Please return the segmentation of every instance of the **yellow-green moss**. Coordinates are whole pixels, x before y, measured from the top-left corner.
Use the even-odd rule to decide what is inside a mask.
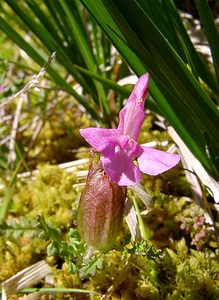
[[[37,221],[37,215],[43,215],[48,222],[65,234],[74,223],[74,218],[73,210],[77,210],[77,205],[80,195],[80,189],[73,189],[72,185],[77,182],[74,174],[65,171],[55,166],[46,166],[40,168],[39,173],[36,178],[25,183],[19,182],[17,184],[17,190],[14,195],[12,205],[13,209],[9,217],[9,221],[13,219],[15,214],[18,226],[24,227],[24,224],[20,221],[24,219],[31,225],[33,221]],[[32,231],[27,229],[28,230],[24,230],[24,234],[17,238],[13,236],[16,235],[16,231],[6,238],[4,235],[0,237],[0,263],[5,267],[1,269],[0,276],[0,280],[4,280],[18,271],[41,259],[46,258],[46,247],[48,243],[39,237],[39,231],[33,229]],[[32,232],[32,236],[28,234]]]
[[[22,185],[14,196],[13,201],[17,216],[22,215],[31,220],[35,219],[38,215],[42,215],[57,228],[68,227],[73,223],[72,210],[77,208],[77,202],[80,196],[80,194],[73,189],[72,185],[77,182],[74,174],[65,171],[55,166],[46,166],[41,168],[35,180],[31,181],[25,185]]]

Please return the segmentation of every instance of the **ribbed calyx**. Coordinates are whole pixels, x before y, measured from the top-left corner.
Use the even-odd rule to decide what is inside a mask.
[[[95,157],[87,177],[86,183],[81,195],[78,213],[78,229],[82,239],[91,247],[103,251],[107,251],[111,249],[120,230],[124,211],[124,205],[127,191],[126,187],[122,187],[113,182],[105,172],[103,168],[101,160],[100,160]]]

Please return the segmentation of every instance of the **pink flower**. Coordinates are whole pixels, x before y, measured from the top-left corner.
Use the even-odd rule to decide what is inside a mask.
[[[115,183],[121,186],[127,186],[136,184],[140,182],[142,176],[141,172],[151,175],[157,175],[170,169],[177,165],[180,159],[178,155],[169,153],[159,150],[142,146],[137,143],[138,138],[142,124],[145,118],[144,104],[148,89],[148,83],[149,75],[146,73],[140,77],[124,107],[120,112],[119,117],[119,124],[117,129],[92,128],[82,129],[81,128],[80,133],[92,147],[103,155],[101,159],[105,171]],[[137,164],[133,162],[137,160]]]

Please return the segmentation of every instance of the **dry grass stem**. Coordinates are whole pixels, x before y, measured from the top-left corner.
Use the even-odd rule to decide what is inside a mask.
[[[15,99],[20,97],[21,95],[26,93],[29,90],[33,88],[38,85],[40,80],[45,74],[49,65],[54,61],[55,57],[55,52],[53,52],[49,58],[47,63],[41,68],[38,74],[33,75],[31,80],[27,82],[23,88],[19,91],[13,95],[9,97],[5,100],[4,99],[0,105],[0,108],[7,104],[8,104]]]
[[[17,273],[7,280],[2,283],[2,300],[7,300],[11,296],[15,294],[21,290],[25,288],[28,288],[33,285],[37,283],[42,279],[49,275],[51,275],[51,271],[47,263],[43,260],[42,260],[31,266],[26,268],[23,270]]]

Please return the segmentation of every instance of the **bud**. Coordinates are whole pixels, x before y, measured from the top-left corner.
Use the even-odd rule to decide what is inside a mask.
[[[82,192],[79,205],[78,216],[78,229],[82,238],[89,246],[102,251],[106,251],[112,248],[117,235],[121,227],[124,210],[124,206],[126,195],[126,187],[122,187],[113,182],[103,169],[102,162],[98,159],[95,158],[88,174],[85,186]]]

